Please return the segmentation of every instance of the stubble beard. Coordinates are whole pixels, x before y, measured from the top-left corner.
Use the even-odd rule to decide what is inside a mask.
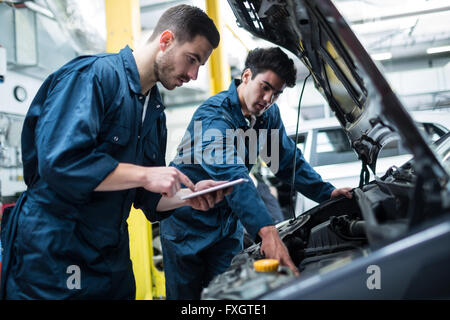
[[[158,60],[157,58],[154,63],[154,68],[156,77],[161,84],[167,89],[169,90],[173,90],[176,86],[175,84],[171,83],[171,75],[175,69],[173,65],[172,58],[173,54],[170,51],[166,53],[166,56],[162,57]]]

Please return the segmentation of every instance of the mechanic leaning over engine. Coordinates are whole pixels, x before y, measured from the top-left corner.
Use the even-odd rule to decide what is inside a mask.
[[[195,112],[177,152],[177,156],[171,164],[188,175],[194,182],[205,179],[222,180],[249,179],[249,172],[261,150],[266,149],[266,155],[271,155],[271,168],[279,179],[289,183],[292,176],[294,154],[296,146],[293,140],[287,136],[276,101],[286,86],[293,87],[296,82],[296,69],[292,60],[279,47],[263,49],[254,49],[248,55],[240,80],[233,80],[229,89],[209,98]],[[243,249],[243,226],[254,240],[258,234],[262,241],[261,250],[265,257],[277,259],[298,275],[298,271],[291,259],[287,249],[280,237],[272,219],[252,181],[234,186],[233,192],[209,211],[203,212],[187,206],[176,209],[172,215],[161,222],[161,235],[166,283],[166,299],[199,299],[203,287],[207,286],[213,277],[225,271],[230,265],[232,258]],[[323,182],[319,174],[307,163],[299,149],[296,150],[296,162],[295,189],[314,201],[321,202],[342,195],[351,198],[350,188],[337,189],[330,184]],[[239,132],[237,140],[228,138],[231,132]],[[256,141],[249,141],[252,136],[256,136]],[[279,150],[274,155],[270,150]],[[239,141],[245,144],[239,146]],[[275,168],[276,161],[279,168]]]

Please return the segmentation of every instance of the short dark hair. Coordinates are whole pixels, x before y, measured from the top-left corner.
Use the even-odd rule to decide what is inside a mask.
[[[209,41],[213,48],[217,48],[220,40],[220,35],[212,19],[210,19],[204,11],[199,8],[189,5],[181,4],[167,9],[162,15],[158,21],[152,34],[149,39],[150,42],[165,30],[171,30],[174,34],[179,43],[184,43],[192,40],[198,35],[204,36]]]
[[[252,73],[252,79],[259,73],[261,73],[270,70],[277,74],[285,82],[288,87],[294,87],[296,83],[296,68],[292,59],[291,59],[278,47],[273,47],[269,48],[257,48],[250,51],[246,59],[244,71],[249,68]]]

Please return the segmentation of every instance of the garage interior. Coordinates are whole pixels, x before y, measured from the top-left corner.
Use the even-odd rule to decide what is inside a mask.
[[[168,133],[166,160],[167,164],[174,158],[177,146],[196,107],[210,96],[228,88],[230,78],[239,77],[248,51],[257,47],[266,47],[274,45],[257,38],[236,25],[236,20],[226,0],[95,0],[87,1],[65,0],[34,0],[28,1],[0,0],[0,95],[0,199],[2,209],[15,201],[26,188],[23,178],[20,135],[25,115],[31,102],[45,78],[68,61],[78,56],[108,52],[117,52],[127,44],[134,48],[141,46],[148,38],[161,14],[169,7],[180,4],[189,4],[202,8],[215,22],[221,35],[221,43],[207,65],[200,69],[198,79],[172,91],[160,88],[166,108]],[[376,0],[334,0],[333,2],[381,69],[403,104],[410,111],[450,129],[450,27],[450,6],[447,0],[408,0],[404,1]],[[129,219],[130,245],[137,288],[136,300],[165,299],[165,293],[161,249],[154,231],[158,229],[158,224],[152,226],[138,210],[133,208]],[[333,117],[333,113],[324,99],[309,80],[306,84],[301,106],[300,127],[319,120],[324,121]],[[297,69],[297,85],[293,88],[287,88],[277,103],[282,109],[282,116],[286,127],[296,125],[299,92],[308,71],[297,58],[285,50],[295,61]]]

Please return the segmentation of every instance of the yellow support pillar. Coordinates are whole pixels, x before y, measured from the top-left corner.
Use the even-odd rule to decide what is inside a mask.
[[[136,299],[141,300],[150,300],[154,298],[165,298],[165,284],[164,273],[156,269],[153,262],[152,227],[141,210],[136,209],[132,207],[128,220],[130,243],[130,256],[133,264],[133,268],[136,284]],[[140,21],[140,11],[139,0],[105,0],[105,9],[107,33],[106,50],[113,53],[118,51],[128,44],[134,50],[140,37],[141,26]]]
[[[210,94],[214,95],[221,91],[226,90],[229,86],[231,79],[231,75],[230,68],[223,45],[223,35],[224,25],[220,16],[220,0],[205,0],[206,8],[206,12],[208,15],[214,22],[221,35],[221,41],[218,47],[213,52],[210,57],[209,62],[210,88]]]
[[[133,49],[135,49],[140,36],[141,29],[139,0],[105,0],[105,9],[107,33],[106,46],[106,52],[117,52],[126,45],[128,45]]]
[[[128,220],[130,240],[130,254],[133,265],[133,270],[136,283],[136,300],[144,300],[161,299],[165,298],[165,282],[164,273],[158,270],[153,263],[152,226],[146,218],[142,211],[133,207],[132,207]]]
[[[152,251],[152,227],[141,210],[132,207],[128,221],[127,219],[130,241],[130,255],[133,265],[133,269],[136,285],[136,300],[150,300],[153,298],[152,289],[152,255],[150,254]]]

